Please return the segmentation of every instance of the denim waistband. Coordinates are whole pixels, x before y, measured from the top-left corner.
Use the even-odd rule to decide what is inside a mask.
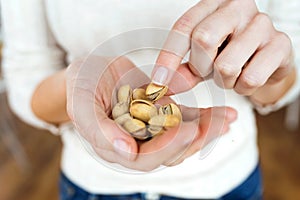
[[[62,171],[59,184],[60,190],[60,200],[188,200],[188,199],[170,196],[154,193],[143,193],[121,194],[93,194],[86,191],[77,185],[67,178],[65,174]],[[262,199],[262,185],[261,174],[259,166],[257,166],[244,182],[234,189],[217,200],[236,200],[240,199],[247,200],[258,200]],[[201,200],[198,197],[197,200]]]

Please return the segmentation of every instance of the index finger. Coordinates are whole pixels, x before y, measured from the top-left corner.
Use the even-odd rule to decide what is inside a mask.
[[[190,49],[191,37],[193,31],[197,24],[220,7],[221,4],[227,0],[213,0],[215,1],[207,0],[203,0],[191,8],[182,16],[178,19],[171,30],[165,43],[157,59],[156,64],[153,70],[152,75],[152,82],[153,82],[159,85],[168,85],[168,84],[172,78],[174,73],[180,65],[184,57]]]

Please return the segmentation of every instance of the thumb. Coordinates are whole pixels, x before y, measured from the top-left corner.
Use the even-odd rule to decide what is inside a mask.
[[[133,137],[119,126],[116,122],[105,116],[97,125],[97,129],[95,130],[98,130],[94,137],[95,141],[95,145],[98,149],[107,150],[112,152],[116,155],[113,158],[107,154],[103,151],[97,151],[100,156],[106,160],[110,161],[111,162],[117,162],[121,159],[119,158],[121,157],[126,160],[130,161],[135,160],[137,153],[138,149],[136,141]]]
[[[90,65],[87,67],[78,67],[78,70],[74,70],[74,74],[69,77],[68,86],[68,112],[75,127],[78,131],[80,139],[83,141],[83,137],[86,141],[83,144],[87,141],[101,158],[110,162],[117,162],[121,157],[128,160],[134,160],[137,152],[137,145],[135,140],[128,134],[125,131],[121,130],[117,124],[109,118],[103,109],[96,100],[95,96],[95,92],[97,85],[96,79],[92,79],[91,77],[95,77],[97,73],[90,74],[95,71],[96,65]]]
[[[171,80],[168,85],[169,90],[168,91],[167,95],[170,95],[179,93],[187,91],[191,89],[198,84],[198,83],[207,79],[210,79],[210,77],[201,77],[194,73],[193,69],[190,67],[189,63],[183,63],[177,68],[176,72],[174,72]]]
[[[137,144],[134,138],[127,133],[126,131],[119,127],[119,125],[108,117],[105,112],[101,108],[94,104],[92,100],[85,99],[81,95],[81,98],[74,97],[73,99],[75,107],[73,107],[73,122],[75,126],[79,133],[79,136],[81,136],[90,144],[97,154],[99,156],[103,159],[109,162],[117,162],[121,159],[129,160],[134,160],[137,154]]]

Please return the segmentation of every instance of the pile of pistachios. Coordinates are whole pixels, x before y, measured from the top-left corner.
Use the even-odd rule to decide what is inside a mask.
[[[166,86],[161,86],[151,83],[145,89],[141,88],[137,88],[133,90],[129,85],[125,85],[121,86],[117,92],[117,98],[118,102],[114,106],[112,110],[112,118],[128,132],[134,137],[139,140],[144,140],[152,137],[156,135],[161,134],[168,128],[176,126],[181,122],[182,116],[180,110],[176,105],[172,103],[158,107],[155,102],[166,94],[168,87]]]

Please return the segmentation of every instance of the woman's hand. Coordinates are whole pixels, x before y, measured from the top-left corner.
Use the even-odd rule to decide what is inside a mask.
[[[292,85],[294,78],[292,47],[289,37],[284,33],[280,32],[275,29],[269,16],[258,11],[254,0],[244,0],[240,1],[226,0],[203,0],[197,4],[186,12],[174,25],[167,41],[157,60],[157,64],[153,72],[152,81],[163,85],[168,85],[176,92],[186,91],[208,76],[213,78],[217,85],[223,88],[230,89],[234,89],[238,94],[249,96],[254,100],[262,104],[273,103],[279,99],[288,89]],[[177,79],[172,73],[176,71],[184,76],[189,83],[186,87],[176,85]],[[190,49],[190,56],[187,63],[181,64],[183,58]]]
[[[108,59],[94,56],[87,59],[72,63],[68,68],[67,73],[67,109],[70,117],[78,131],[91,145],[98,156],[109,162],[118,163],[128,168],[143,171],[150,171],[162,165],[176,165],[193,154],[215,138],[228,131],[230,123],[234,121],[236,117],[236,111],[227,107],[220,107],[203,109],[182,107],[184,122],[178,127],[167,130],[164,134],[157,136],[150,140],[142,143],[138,142],[126,132],[122,129],[110,118],[112,105],[114,98],[114,91],[119,85],[129,84],[133,87],[140,87],[150,82],[149,78],[138,69],[127,58],[123,57],[115,59]]]

